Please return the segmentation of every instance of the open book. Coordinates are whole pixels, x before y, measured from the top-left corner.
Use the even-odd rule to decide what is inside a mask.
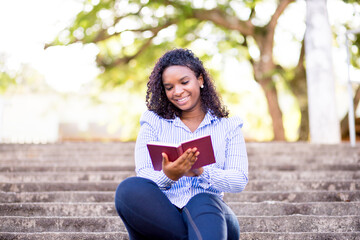
[[[200,153],[197,160],[191,169],[196,169],[209,164],[215,163],[215,158],[212,144],[210,135],[204,136],[189,140],[178,144],[174,144],[158,142],[148,142],[147,146],[152,162],[154,169],[160,171],[162,168],[162,152],[166,153],[170,161],[174,161],[184,153],[187,149],[196,147]]]

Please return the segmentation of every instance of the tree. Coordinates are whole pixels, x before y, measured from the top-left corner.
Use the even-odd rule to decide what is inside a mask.
[[[267,101],[269,113],[273,124],[274,140],[285,140],[282,112],[279,104],[278,93],[274,76],[279,76],[288,83],[290,89],[298,101],[302,115],[300,130],[300,140],[306,140],[308,136],[306,81],[304,62],[304,47],[301,52],[298,65],[293,69],[287,69],[283,67],[274,60],[273,53],[275,31],[279,19],[286,9],[295,0],[280,0],[276,1],[262,0],[245,0],[239,1],[227,0],[217,1],[159,0],[155,1],[141,0],[111,0],[95,1],[85,0],[84,5],[84,10],[78,14],[71,26],[60,34],[58,38],[48,45],[64,45],[80,42],[84,44],[95,43],[99,49],[97,64],[104,71],[100,76],[104,86],[116,86],[131,82],[145,90],[145,83],[154,59],[158,58],[164,50],[176,47],[188,47],[194,40],[210,38],[216,42],[219,51],[224,52],[230,49],[237,54],[239,59],[246,59],[251,63],[253,68],[254,78],[262,88]],[[259,13],[260,6],[266,5],[270,9],[264,13]],[[207,59],[211,57],[211,53],[204,53],[201,59]],[[249,48],[257,50],[258,54],[252,54]]]
[[[306,55],[308,88],[309,104],[310,129],[311,141],[315,143],[340,143],[340,126],[336,111],[335,90],[335,83],[331,50],[332,48],[332,35],[328,18],[326,0],[307,0],[307,25],[305,37]]]
[[[127,78],[134,79],[140,75],[128,66],[146,65],[150,59],[157,59],[164,48],[172,46],[186,47],[189,43],[200,35],[203,27],[210,24],[213,32],[217,32],[222,39],[217,43],[224,48],[232,47],[245,54],[253,66],[254,78],[261,86],[267,99],[269,112],[273,122],[274,140],[285,140],[284,128],[282,120],[282,113],[278,100],[278,95],[272,75],[278,68],[273,59],[273,49],[275,29],[278,19],[286,8],[294,0],[282,0],[277,3],[273,13],[266,22],[260,22],[261,19],[257,13],[256,5],[263,1],[223,1],[212,7],[204,6],[196,6],[190,1],[174,1],[170,0],[158,1],[114,1],[106,0],[93,5],[88,0],[85,4],[84,11],[80,12],[72,25],[68,30],[68,35],[64,38],[60,37],[51,44],[71,44],[77,42],[98,44],[100,51],[97,57],[97,63],[106,73],[101,76],[105,84],[122,84]],[[161,31],[170,28],[175,29],[177,37],[174,44],[173,39],[163,39],[160,43],[153,41],[161,35]],[[258,48],[259,57],[251,56],[248,51],[249,44]],[[247,12],[247,17],[239,17],[237,8]],[[120,43],[123,38],[129,38],[132,44]],[[147,80],[143,74],[143,83]]]
[[[350,50],[350,63],[353,68],[360,69],[360,60],[359,56],[360,50],[359,52],[360,44],[360,34],[356,34],[352,36],[351,37],[351,46],[349,50]],[[343,139],[347,139],[349,136],[349,113],[347,113],[341,121],[341,135]],[[358,86],[354,93],[353,104],[355,110],[356,110],[359,104],[360,100],[360,86]],[[353,30],[355,29],[359,29],[359,25],[354,25],[354,24],[350,22],[351,23],[345,23],[346,30],[347,29]],[[358,0],[344,0],[345,3],[352,4],[355,8],[358,6],[359,2]],[[338,44],[345,44],[340,41],[339,39]],[[357,12],[355,12],[353,17],[355,18]]]

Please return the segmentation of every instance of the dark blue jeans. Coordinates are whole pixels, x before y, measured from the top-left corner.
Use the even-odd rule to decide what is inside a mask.
[[[116,210],[123,221],[129,233],[130,240],[142,240],[146,239],[167,240],[181,240],[239,240],[240,234],[240,228],[237,218],[230,208],[216,195],[205,193],[197,194],[180,210],[170,202],[163,192],[158,188],[157,184],[148,179],[137,177],[131,177],[121,182],[116,190],[115,201]]]

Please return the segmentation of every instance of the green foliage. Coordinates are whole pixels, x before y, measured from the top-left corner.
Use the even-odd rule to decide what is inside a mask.
[[[15,78],[11,77],[8,73],[4,72],[0,72],[0,94],[6,93],[5,92],[8,88],[9,86],[17,84],[16,83]]]
[[[344,2],[349,3],[358,3],[359,5],[360,1],[358,0],[343,0]]]

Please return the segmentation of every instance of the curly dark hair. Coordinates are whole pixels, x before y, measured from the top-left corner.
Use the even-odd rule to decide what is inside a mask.
[[[157,62],[149,78],[147,85],[146,104],[148,109],[154,112],[165,119],[174,119],[176,116],[181,117],[181,110],[172,104],[168,99],[166,95],[162,80],[162,74],[167,67],[176,65],[181,66],[185,66],[192,70],[195,74],[196,78],[203,77],[204,85],[200,92],[201,101],[201,105],[204,112],[210,111],[211,114],[220,118],[223,117],[228,117],[229,114],[225,106],[224,107],[216,91],[213,83],[208,73],[205,69],[201,60],[193,54],[192,50],[186,49],[175,49],[165,53]]]

